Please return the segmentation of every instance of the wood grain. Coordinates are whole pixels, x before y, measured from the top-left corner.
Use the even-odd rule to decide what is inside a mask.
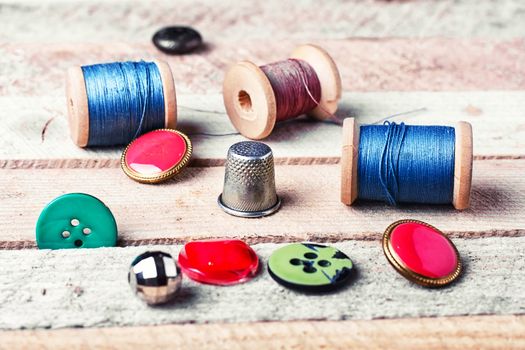
[[[317,295],[307,295],[289,290],[274,282],[266,270],[267,260],[271,253],[282,245],[270,244],[253,245],[261,260],[261,271],[255,279],[242,285],[221,287],[198,284],[186,278],[181,292],[174,302],[163,307],[150,308],[133,295],[127,281],[127,271],[133,258],[147,249],[160,249],[177,256],[180,246],[109,248],[53,251],[43,250],[0,251],[1,269],[10,273],[0,286],[0,329],[120,326],[149,325],[176,323],[196,323],[304,320],[336,320],[494,314],[525,314],[525,276],[522,272],[525,267],[525,237],[491,237],[478,239],[454,239],[465,267],[462,277],[451,287],[439,289],[426,289],[407,281],[395,272],[384,257],[379,241],[347,241],[333,244],[353,259],[358,272],[348,287],[336,293]]]
[[[415,349],[436,350],[521,349],[525,347],[525,316],[475,316],[473,317],[452,317],[358,321],[315,321],[238,323],[234,324],[170,325],[151,327],[125,327],[78,329],[6,331],[0,333],[1,338],[0,349],[26,348],[37,349],[84,349],[88,348],[111,349],[166,348],[175,346],[179,349],[284,349],[385,349],[400,350]]]
[[[525,160],[487,161],[475,161],[471,208],[464,211],[453,210],[453,206],[407,205],[395,208],[379,203],[357,203],[350,208],[339,202],[340,170],[338,165],[276,166],[277,191],[284,203],[280,211],[271,216],[259,219],[244,219],[231,216],[223,212],[215,202],[223,187],[224,171],[223,167],[189,168],[169,183],[154,185],[139,184],[130,179],[119,169],[56,169],[0,170],[0,184],[3,189],[0,195],[0,239],[4,248],[25,247],[34,240],[34,225],[43,207],[58,195],[70,192],[85,192],[100,198],[114,213],[119,229],[120,245],[182,242],[189,239],[219,237],[239,237],[254,242],[274,242],[296,240],[336,241],[346,239],[377,239],[391,222],[405,218],[420,219],[438,227],[454,237],[507,236],[525,235],[525,178]]]
[[[459,92],[397,92],[375,93],[345,93],[337,114],[341,117],[355,117],[358,123],[367,124],[378,122],[390,116],[397,115],[390,120],[412,124],[453,125],[461,119],[473,124],[474,152],[477,158],[507,157],[512,158],[525,156],[525,119],[521,117],[525,106],[525,91]],[[80,167],[92,168],[117,166],[123,147],[86,149],[77,148],[70,139],[66,115],[65,97],[0,97],[3,116],[0,120],[0,129],[4,131],[0,143],[0,168],[47,168]],[[190,136],[194,146],[193,158],[197,165],[215,165],[222,164],[230,145],[245,138],[239,135],[212,137],[203,134],[221,135],[236,132],[225,114],[221,94],[210,95],[179,95],[178,100],[179,105],[178,128]],[[341,154],[342,129],[338,125],[303,119],[278,124],[272,135],[264,140],[273,150],[278,163],[287,164],[337,163]]]
[[[156,1],[154,5],[139,1],[0,0],[0,68],[0,128],[3,132],[0,141],[0,248],[34,248],[34,223],[44,204],[63,192],[84,191],[97,195],[113,209],[120,225],[121,245],[170,244],[200,237],[238,236],[253,242],[361,239],[338,243],[355,261],[360,271],[354,284],[337,294],[305,297],[280,288],[264,273],[251,283],[231,288],[206,287],[187,281],[180,299],[165,309],[149,309],[132,297],[124,278],[131,258],[146,248],[118,248],[83,251],[0,251],[0,275],[7,276],[0,285],[0,327],[5,329],[167,324],[182,322],[213,322],[209,324],[0,332],[0,348],[129,348],[158,346],[187,348],[411,348],[432,349],[525,348],[525,319],[521,316],[471,316],[479,314],[525,314],[523,284],[525,224],[524,211],[524,138],[525,44],[523,37],[525,5],[521,0],[483,1],[386,1],[264,2]],[[167,59],[175,72],[182,129],[191,134],[197,148],[193,165],[221,165],[227,148],[240,136],[211,137],[194,134],[231,132],[219,94],[226,66],[243,58],[261,64],[282,59],[298,44],[312,41],[325,47],[338,62],[346,93],[340,116],[353,116],[365,124],[394,114],[427,108],[395,119],[415,123],[452,124],[461,119],[473,123],[475,158],[474,179],[473,208],[460,214],[449,207],[412,206],[393,208],[367,203],[348,209],[338,202],[338,166],[279,166],[277,183],[286,205],[275,216],[259,220],[240,220],[224,215],[214,204],[222,185],[223,168],[189,168],[182,177],[158,188],[131,183],[117,168],[120,148],[79,151],[68,139],[65,120],[64,73],[69,66],[130,59]],[[376,241],[388,223],[406,216],[426,220],[453,236],[467,265],[466,275],[452,288],[428,291],[407,283],[388,266]],[[333,164],[339,162],[341,130],[334,126],[301,121],[283,125],[268,141],[280,164]],[[196,55],[169,58],[152,48],[151,35],[163,25],[190,24],[202,32],[208,46]],[[263,262],[275,245],[265,244],[255,246]],[[465,317],[398,319],[431,315],[470,315]],[[317,319],[352,320],[281,322],[290,319]],[[159,248],[176,253],[180,247],[165,245]],[[385,320],[358,321],[378,317],[394,318]],[[470,90],[493,90],[489,92],[457,92]]]
[[[314,37],[307,40],[277,40],[273,38],[257,40],[241,40],[230,43],[211,42],[209,48],[195,55],[169,56],[158,51],[150,42],[149,38],[142,43],[136,44],[119,41],[111,41],[103,43],[65,43],[25,44],[0,41],[0,95],[31,96],[64,96],[64,74],[69,67],[116,61],[162,59],[171,65],[178,94],[201,94],[220,93],[226,69],[238,61],[249,60],[260,65],[288,58],[295,47],[306,42],[311,42],[324,48],[334,59],[341,73],[343,91],[385,91],[508,90],[525,89],[525,67],[519,63],[525,60],[525,40],[520,38],[497,41],[484,39],[430,38],[413,39],[395,38],[365,39],[355,38],[335,40],[324,40]]]

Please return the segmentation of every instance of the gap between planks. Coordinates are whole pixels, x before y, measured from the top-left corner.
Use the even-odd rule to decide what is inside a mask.
[[[8,331],[0,332],[0,349],[16,349],[21,348],[61,350],[84,349],[88,348],[109,349],[167,348],[174,346],[178,349],[198,350],[227,349],[231,350],[244,349],[302,349],[307,350],[328,349],[379,349],[404,350],[415,349],[436,350],[525,349],[525,316],[474,316],[470,317],[409,318],[401,319],[362,321],[304,321],[239,323],[235,324],[171,325],[148,327],[124,327],[77,329]]]
[[[89,169],[120,168],[121,166],[120,159],[10,159],[6,160],[0,160],[0,169],[17,169],[21,170],[28,169],[76,169],[80,168]],[[279,157],[274,159],[274,165],[329,165],[340,164],[340,157],[291,157],[287,158]],[[204,158],[190,160],[187,167],[223,167],[227,160],[218,158]],[[495,155],[491,156],[475,155],[472,159],[477,161],[488,160],[525,160],[525,155]]]
[[[307,234],[298,237],[281,235],[264,236],[236,235],[248,244],[273,243],[283,243],[313,241],[319,243],[336,243],[341,241],[342,237],[339,235],[311,235]],[[118,238],[117,247],[128,247],[158,245],[167,245],[182,244],[195,239],[232,239],[231,235],[220,236],[178,237],[174,237],[139,239],[126,239]],[[449,232],[445,232],[449,238],[454,238],[478,239],[490,237],[521,237],[525,236],[525,229],[519,229],[507,230],[495,229],[497,230],[479,231],[465,231],[457,230]],[[32,240],[24,240],[6,241],[0,240],[0,250],[38,249],[36,242],[33,238]],[[377,232],[363,232],[352,235],[351,239],[357,241],[375,241],[381,238]]]

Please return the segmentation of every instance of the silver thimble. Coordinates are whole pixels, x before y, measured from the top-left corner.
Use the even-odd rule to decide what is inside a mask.
[[[260,217],[272,214],[279,209],[281,202],[276,193],[275,182],[274,164],[272,150],[264,143],[252,141],[243,141],[235,144],[230,147],[227,155],[225,175],[223,192],[218,199],[219,206],[227,213],[235,216],[246,217]]]

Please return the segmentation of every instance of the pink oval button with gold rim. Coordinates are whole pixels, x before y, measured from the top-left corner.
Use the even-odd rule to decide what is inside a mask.
[[[160,129],[149,132],[141,136],[130,143],[123,153],[121,163],[124,172],[131,178],[139,182],[154,183],[160,182],[169,179],[180,171],[187,163],[191,155],[192,148],[191,143],[187,136],[175,130],[165,129]]]
[[[458,277],[461,269],[458,252],[453,244],[442,232],[430,225],[416,220],[403,220],[390,225],[383,238],[383,246],[386,255],[389,261],[402,275],[416,283],[428,286],[436,286],[448,284]]]

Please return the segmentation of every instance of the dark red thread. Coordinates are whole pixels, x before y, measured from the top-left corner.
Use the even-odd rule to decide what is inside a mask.
[[[269,64],[260,67],[263,71],[269,80],[275,95],[277,112],[276,121],[282,121],[294,118],[300,115],[308,113],[318,106],[321,98],[321,85],[315,70],[305,61],[294,59],[287,59],[289,60]]]

